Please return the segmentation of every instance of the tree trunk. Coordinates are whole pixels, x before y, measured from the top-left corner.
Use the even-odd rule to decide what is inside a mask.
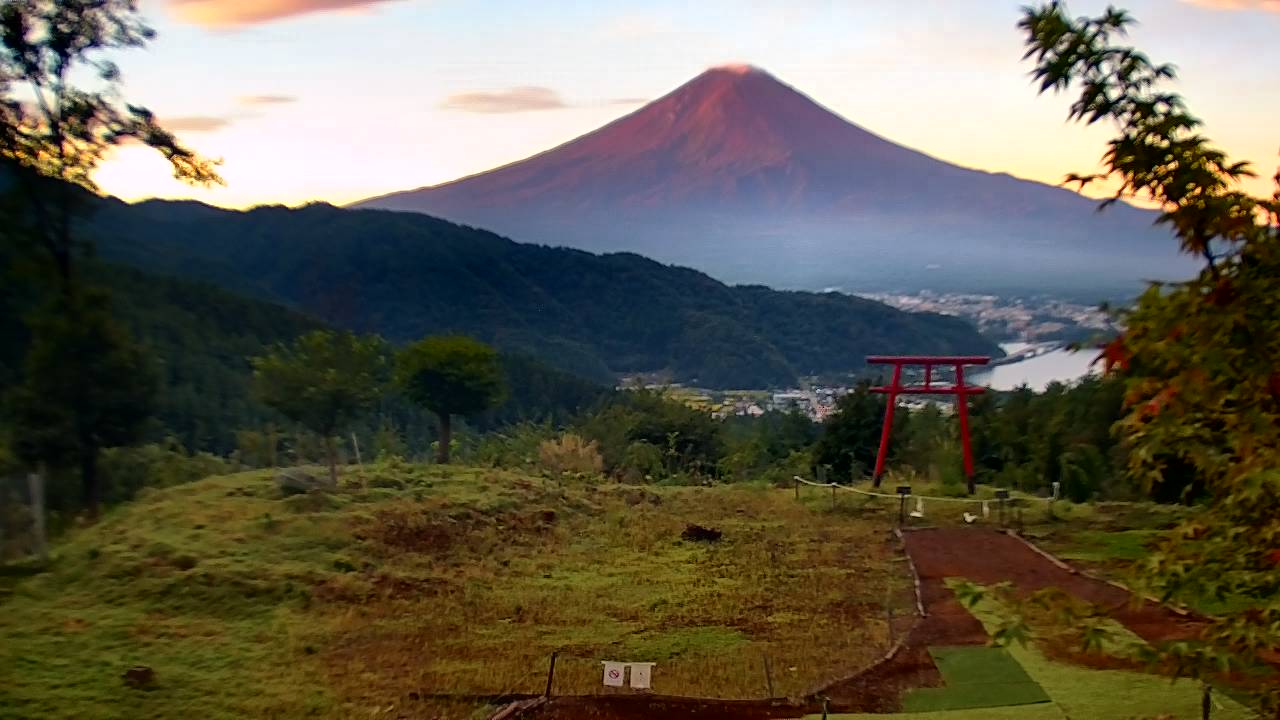
[[[83,493],[90,519],[97,520],[100,516],[101,490],[97,469],[97,459],[98,453],[96,447],[91,447],[84,450],[81,455],[81,476]]]
[[[278,440],[277,431],[274,425],[269,423],[266,435],[267,451],[270,467],[274,469],[278,467],[278,459],[277,454]]]
[[[438,413],[439,433],[436,461],[440,464],[448,464],[450,460],[451,428],[451,417],[449,413],[445,412]]]
[[[329,469],[331,485],[336,489],[338,485],[337,460],[335,443],[333,435],[325,434],[325,446]]]

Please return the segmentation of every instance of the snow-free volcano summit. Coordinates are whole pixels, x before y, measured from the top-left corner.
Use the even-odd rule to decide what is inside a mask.
[[[503,233],[518,240],[602,251],[634,251],[666,262],[693,266],[728,281],[804,288],[901,289],[926,287],[950,290],[1123,292],[1139,288],[1142,279],[1179,277],[1186,272],[1166,234],[1153,226],[1154,213],[1120,204],[1098,213],[1097,201],[1063,188],[957,166],[887,140],[839,116],[761,69],[737,64],[710,69],[665,96],[590,133],[522,161],[440,185],[391,194],[357,203],[362,207],[421,212]],[[939,107],[937,123],[946,123],[949,109]]]

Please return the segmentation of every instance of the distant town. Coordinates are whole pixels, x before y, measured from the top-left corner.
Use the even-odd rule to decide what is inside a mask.
[[[927,290],[912,294],[890,293],[856,293],[861,297],[877,301],[911,312],[930,312],[961,317],[972,321],[984,335],[1000,342],[1032,342],[1085,340],[1114,329],[1114,324],[1108,314],[1097,306],[1086,305],[1046,296],[1008,297],[980,294],[936,293]]]
[[[1010,355],[999,363],[1011,363],[1063,348],[1068,342],[1083,341],[1116,329],[1111,317],[1100,308],[1045,296],[1012,297],[978,294],[941,293],[926,290],[918,293],[858,293],[862,297],[884,303],[909,312],[930,312],[961,317],[973,322],[984,335],[1005,344],[1017,343],[1020,347],[1009,349]],[[823,422],[833,412],[837,399],[853,390],[852,381],[835,383],[819,378],[802,378],[803,387],[771,390],[714,390],[667,382],[653,375],[643,374],[624,378],[620,388],[659,390],[691,407],[705,411],[720,419],[737,416],[754,417],[770,412],[800,412],[816,422]],[[949,398],[903,398],[898,402],[905,407],[922,408],[931,404],[944,413],[952,412],[954,402]],[[936,381],[949,382],[950,378],[940,375]]]

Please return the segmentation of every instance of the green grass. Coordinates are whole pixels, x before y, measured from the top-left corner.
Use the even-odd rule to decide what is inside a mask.
[[[1069,534],[1069,542],[1059,555],[1065,559],[1101,563],[1116,561],[1132,561],[1142,559],[1148,555],[1147,544],[1158,535],[1158,531],[1150,530],[1082,530]]]
[[[19,718],[337,718],[408,715],[468,717],[476,707],[431,707],[408,694],[541,692],[550,652],[559,651],[557,693],[598,692],[600,660],[655,661],[654,689],[664,693],[732,697],[765,696],[763,657],[770,657],[777,693],[795,695],[870,663],[888,647],[883,600],[909,596],[909,583],[882,522],[792,500],[791,492],[747,487],[663,488],[578,484],[496,470],[396,464],[366,467],[363,484],[348,470],[343,490],[330,496],[280,497],[267,472],[241,473],[150,493],[59,542],[50,571],[11,581],[9,597],[0,600],[0,719]],[[150,692],[125,688],[120,675],[133,664],[153,667],[158,682]],[[725,532],[719,543],[689,543],[678,537],[687,522],[713,526]]]
[[[961,646],[933,648],[928,649],[944,679],[944,687],[916,689],[905,694],[902,708],[907,712],[923,712],[1021,705],[1048,702],[1049,698],[1006,651],[1000,648]]]

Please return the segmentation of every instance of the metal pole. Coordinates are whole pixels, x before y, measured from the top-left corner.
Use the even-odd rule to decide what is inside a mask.
[[[551,695],[554,675],[558,651],[551,653],[550,662],[547,680],[544,696],[549,698]]]
[[[1210,720],[1211,712],[1211,693],[1212,689],[1210,685],[1206,683],[1203,688],[1201,707],[1202,720]]]
[[[879,446],[873,480],[873,486],[879,488],[882,479],[889,446],[897,395],[901,386],[900,382],[902,369],[902,363],[895,364],[889,392],[887,396],[887,401],[881,440]]]

